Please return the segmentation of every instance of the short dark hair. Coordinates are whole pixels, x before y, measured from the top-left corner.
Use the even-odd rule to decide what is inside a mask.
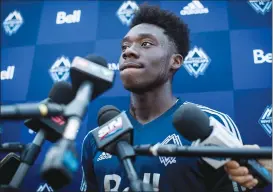
[[[160,7],[151,5],[144,4],[139,6],[139,8],[135,13],[134,17],[131,22],[130,27],[131,28],[132,28],[137,25],[142,23],[146,23],[155,25],[165,30],[165,33],[175,45],[176,51],[183,56],[183,59],[187,56],[189,49],[190,44],[189,33],[188,25],[183,22],[178,16],[171,12],[167,10],[160,9]]]

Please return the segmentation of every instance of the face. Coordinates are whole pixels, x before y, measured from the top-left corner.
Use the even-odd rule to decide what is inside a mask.
[[[164,33],[163,29],[151,24],[139,24],[131,29],[126,35],[122,41],[122,51],[119,62],[120,66],[120,73],[121,79],[125,88],[126,89],[133,92],[139,92],[148,91],[166,82],[170,77],[170,64],[169,66],[170,57],[168,53],[169,45],[167,36]]]

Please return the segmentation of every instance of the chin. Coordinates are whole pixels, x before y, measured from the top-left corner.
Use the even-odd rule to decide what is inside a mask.
[[[129,81],[131,82],[125,81],[121,81],[123,82],[123,86],[127,91],[135,93],[139,93],[143,92],[143,89],[141,85],[136,82]]]
[[[128,84],[124,83],[123,85],[125,89],[131,92],[135,93],[139,93],[143,92],[141,87],[135,84]]]
[[[155,81],[151,81],[151,80],[146,78],[143,76],[136,75],[132,74],[128,75],[129,74],[123,74],[119,77],[121,77],[121,80],[125,89],[131,92],[139,94],[142,93],[144,93],[153,89],[156,85]]]
[[[141,94],[151,90],[152,89],[150,85],[149,87],[149,84],[143,82],[143,83],[138,82],[132,83],[128,83],[124,82],[123,84],[124,88],[130,92],[138,94]]]
[[[138,87],[142,84],[139,79],[140,79],[140,77],[132,74],[120,74],[120,77],[122,82],[125,89],[129,90],[133,88],[137,88]]]

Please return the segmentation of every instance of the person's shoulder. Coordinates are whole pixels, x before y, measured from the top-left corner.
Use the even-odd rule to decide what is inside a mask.
[[[217,110],[211,108],[207,106],[202,105],[191,102],[185,101],[183,104],[183,105],[189,103],[193,104],[195,105],[209,116],[211,116],[217,120],[229,131],[239,140],[242,142],[241,136],[239,131],[233,119],[227,114]]]
[[[94,155],[95,154],[97,149],[96,142],[93,136],[92,132],[96,129],[98,128],[96,128],[92,130],[87,133],[84,138],[82,142],[82,150],[83,156],[85,152],[87,154],[85,155],[90,155],[90,154]]]

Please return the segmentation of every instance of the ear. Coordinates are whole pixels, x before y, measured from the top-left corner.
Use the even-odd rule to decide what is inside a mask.
[[[181,67],[183,62],[183,58],[182,55],[178,54],[174,54],[171,56],[170,63],[170,67],[172,71],[176,71]]]

